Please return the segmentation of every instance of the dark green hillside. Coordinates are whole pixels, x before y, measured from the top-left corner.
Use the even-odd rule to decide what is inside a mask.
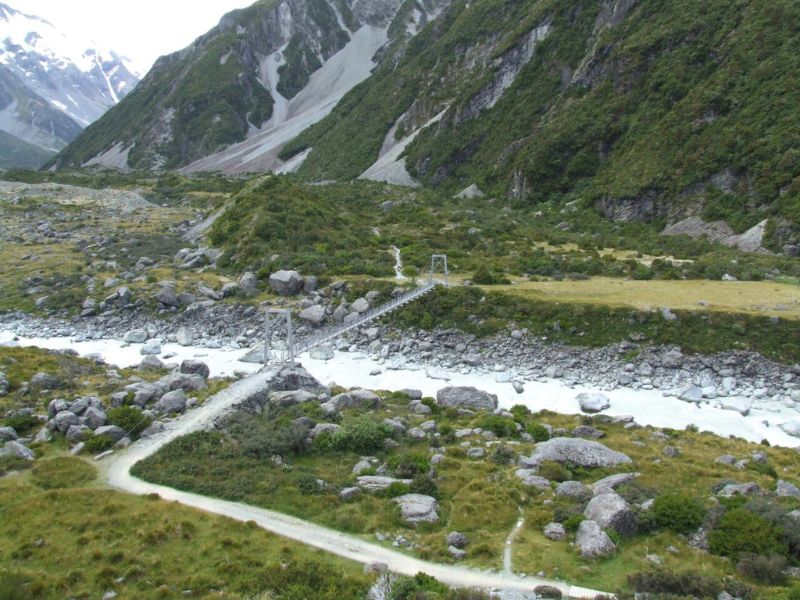
[[[615,3],[584,0],[520,2],[477,0],[469,4],[454,2],[449,12],[410,43],[399,65],[384,63],[375,76],[351,92],[327,119],[303,134],[284,151],[285,157],[310,146],[315,148],[301,171],[312,177],[355,177],[372,164],[387,132],[398,117],[414,106],[416,127],[449,105],[444,122],[423,132],[407,153],[411,173],[424,182],[456,191],[475,181],[487,192],[521,198],[530,202],[584,200],[612,219],[662,221],[698,213],[707,220],[724,219],[739,232],[771,216],[770,241],[775,249],[796,239],[785,226],[797,227],[800,216],[800,166],[796,141],[800,132],[800,5],[790,1],[717,0],[689,4],[672,0]],[[494,76],[492,69],[469,69],[476,54],[487,53],[497,62],[522,43],[531,30],[547,23],[552,29],[496,105],[473,115],[475,99]],[[359,140],[354,152],[338,152],[346,140]]]

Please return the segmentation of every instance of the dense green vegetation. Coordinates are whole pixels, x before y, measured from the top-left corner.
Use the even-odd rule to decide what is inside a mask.
[[[729,482],[755,481],[767,492],[775,487],[775,474],[784,479],[793,474],[794,451],[757,445],[691,430],[655,432],[652,428],[626,429],[604,417],[561,416],[550,413],[531,414],[524,406],[513,407],[512,416],[480,414],[466,415],[425,400],[434,409],[431,415],[411,414],[406,395],[384,392],[378,410],[347,409],[335,420],[343,426],[341,433],[319,437],[309,446],[300,418],[325,422],[317,402],[281,408],[269,403],[260,417],[245,412],[232,415],[219,431],[194,433],[174,441],[133,469],[136,475],[164,485],[278,510],[352,533],[388,535],[387,545],[399,534],[412,542],[415,554],[428,559],[451,562],[444,540],[450,530],[468,535],[466,563],[483,567],[500,564],[506,537],[522,511],[526,524],[514,542],[514,570],[525,572],[537,571],[599,589],[618,590],[622,599],[634,592],[685,594],[694,588],[694,598],[714,599],[724,590],[750,599],[787,598],[784,578],[770,575],[800,560],[800,528],[788,513],[800,506],[798,499],[763,496],[708,499]],[[579,480],[587,485],[613,472],[636,471],[640,476],[617,490],[633,507],[655,497],[651,511],[635,508],[638,531],[627,538],[609,530],[618,547],[616,555],[599,561],[584,561],[567,541],[552,542],[543,536],[542,528],[551,521],[561,522],[573,537],[592,492],[574,497],[554,495],[551,489],[526,488],[515,475],[517,454],[528,455],[534,444],[519,437],[521,432],[545,425],[570,431],[580,424],[595,427],[604,434],[603,443],[634,458],[631,466],[613,469],[590,469],[547,462],[536,473],[554,482]],[[380,464],[411,484],[394,483],[384,491],[341,499],[338,491],[355,484],[354,466],[366,454],[377,458],[362,474],[373,475]],[[410,526],[399,517],[391,498],[410,492],[429,494],[439,499],[439,522]],[[437,436],[422,440],[381,427],[384,417],[403,420],[410,429],[429,419],[436,422]],[[750,458],[756,450],[763,453],[764,472],[744,471],[713,463],[721,452]],[[473,448],[483,446],[480,436],[455,437],[455,431],[476,427],[492,431],[497,439],[482,458],[469,458],[461,443],[468,440]],[[711,555],[691,549],[688,537],[701,526],[710,532]],[[665,459],[662,450],[667,445],[680,448],[680,456]],[[431,470],[431,455],[442,452],[446,458]],[[655,569],[645,555],[656,553],[663,563]],[[392,444],[380,444],[380,437],[393,439]]]
[[[101,597],[112,589],[121,598],[150,599],[180,597],[190,591],[191,597],[239,600],[254,598],[353,600],[365,597],[369,582],[358,565],[323,554],[265,532],[251,523],[241,523],[161,501],[157,496],[137,497],[106,490],[83,488],[84,483],[94,478],[95,468],[75,458],[52,460],[38,464],[31,477],[32,484],[20,476],[0,480],[0,598],[19,600]]]
[[[438,289],[421,299],[412,307],[403,308],[389,317],[391,323],[404,327],[416,327],[426,329],[454,327],[480,335],[490,335],[506,327],[509,321],[528,328],[532,333],[572,345],[602,346],[628,339],[632,335],[654,345],[676,344],[688,352],[707,354],[726,350],[749,349],[786,363],[800,361],[800,351],[796,343],[800,325],[794,320],[777,320],[740,314],[676,311],[677,319],[673,321],[665,320],[660,311],[642,311],[591,304],[566,304],[528,299],[501,292],[487,291],[473,286],[447,289]]]
[[[423,132],[408,151],[408,164],[421,180],[453,191],[475,182],[491,194],[516,196],[530,203],[578,201],[613,215],[621,205],[631,205],[637,218],[659,222],[689,202],[702,201],[704,218],[727,220],[738,232],[772,216],[771,243],[777,249],[793,236],[780,229],[787,225],[796,230],[800,217],[800,191],[795,147],[798,87],[790,73],[796,72],[798,5],[788,0],[766,4],[749,0],[727,0],[691,6],[672,0],[636,4],[619,24],[595,31],[596,23],[610,20],[595,1],[510,3],[499,0],[483,0],[469,3],[455,1],[444,17],[409,43],[398,66],[388,60],[371,79],[352,90],[329,117],[303,133],[284,150],[284,157],[314,146],[301,172],[313,177],[356,177],[375,160],[387,130],[415,102],[427,107],[416,126],[450,105],[442,124]],[[493,39],[492,59],[518,45],[530,29],[547,22],[553,28],[498,104],[473,119],[462,116],[494,74],[468,70],[469,51]],[[351,152],[339,152],[345,140],[360,139]]]

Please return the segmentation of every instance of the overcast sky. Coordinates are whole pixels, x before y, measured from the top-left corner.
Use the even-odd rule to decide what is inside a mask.
[[[101,46],[109,47],[131,59],[137,68],[144,74],[159,56],[181,49],[217,24],[222,15],[233,9],[249,6],[256,0],[6,0],[8,5],[22,12],[44,18],[70,37],[79,40],[94,41]]]

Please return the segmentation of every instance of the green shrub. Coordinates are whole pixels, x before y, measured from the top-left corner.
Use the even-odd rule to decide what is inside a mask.
[[[92,465],[80,459],[73,457],[59,457],[38,462],[32,470],[31,477],[35,484],[45,489],[56,489],[77,487],[92,481],[97,477],[97,471]]]
[[[98,454],[110,449],[114,446],[115,442],[111,436],[107,435],[93,435],[85,440],[85,450],[90,454]]]
[[[775,469],[775,468],[768,464],[756,461],[750,461],[747,465],[747,469],[770,477],[777,480],[778,478],[778,474]]]
[[[800,600],[800,585],[796,585],[789,590],[787,596],[787,600]]]
[[[490,456],[490,460],[495,463],[502,465],[511,464],[516,461],[516,453],[510,448],[504,445],[501,445],[496,447]]]
[[[107,412],[107,417],[109,424],[117,426],[124,430],[128,436],[136,440],[140,434],[152,424],[152,419],[146,416],[139,410],[130,406],[122,406],[109,409]]]
[[[580,525],[586,518],[584,514],[576,514],[571,516],[564,521],[563,525],[566,531],[573,532],[577,532]]]
[[[419,452],[409,452],[401,454],[394,454],[388,458],[387,464],[394,472],[397,477],[401,479],[412,479],[419,475],[426,474],[430,468],[430,464],[427,455]]]
[[[697,529],[702,523],[706,512],[701,502],[690,496],[678,493],[668,493],[657,497],[652,506],[651,511],[655,524],[659,528],[673,531],[677,533],[687,534]]]
[[[499,437],[511,437],[515,435],[517,431],[515,422],[511,419],[497,415],[484,415],[478,420],[477,427],[493,432]]]
[[[728,557],[737,560],[744,554],[761,554],[766,555],[786,553],[786,548],[781,538],[781,530],[762,517],[741,507],[726,511],[709,536],[710,551],[714,554]]]
[[[530,410],[527,406],[519,404],[515,404],[510,410],[511,413],[518,422],[523,422],[532,414]]]
[[[540,442],[547,441],[550,439],[550,433],[545,427],[538,423],[533,422],[529,423],[526,429],[527,433],[531,435],[536,443]]]
[[[629,585],[638,593],[665,594],[673,594],[680,597],[715,598],[722,592],[720,583],[713,579],[693,572],[676,573],[665,569],[659,569],[650,571],[634,573],[628,576]]]
[[[335,432],[331,434],[324,434],[317,437],[314,441],[314,447],[322,451],[349,451],[357,453],[367,453],[376,451],[383,448],[384,439],[391,436],[391,432],[388,427],[373,420],[368,416],[362,416],[347,424],[344,429]]]
[[[394,482],[387,487],[383,492],[383,495],[388,498],[393,498],[401,496],[410,493],[410,486],[406,484],[399,482]]]
[[[440,499],[440,491],[435,481],[425,475],[418,475],[413,479],[409,488],[412,493],[427,495],[437,499]]]
[[[481,265],[472,277],[472,282],[477,285],[506,285],[510,283],[510,280],[501,273],[495,272],[489,269],[485,265]]]
[[[538,467],[536,474],[552,481],[561,482],[572,480],[572,473],[561,464],[553,461],[543,461]]]
[[[784,583],[786,579],[784,571],[786,567],[786,560],[782,556],[776,555],[767,556],[751,554],[746,554],[742,556],[737,564],[737,571],[746,577],[768,585],[779,585]]]
[[[300,492],[306,495],[311,495],[323,493],[323,489],[319,484],[318,478],[310,474],[300,476],[297,480],[296,484]]]
[[[16,414],[10,415],[3,419],[3,426],[11,427],[20,435],[25,435],[40,424],[39,420],[33,415],[22,412],[17,412]]]

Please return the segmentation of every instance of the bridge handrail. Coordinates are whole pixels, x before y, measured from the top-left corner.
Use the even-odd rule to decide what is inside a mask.
[[[349,323],[328,327],[301,341],[297,346],[297,355],[306,352],[351,330],[393,311],[403,305],[418,298],[434,289],[436,285],[442,283],[436,279],[409,291],[381,305],[370,309],[361,314],[359,318]]]

